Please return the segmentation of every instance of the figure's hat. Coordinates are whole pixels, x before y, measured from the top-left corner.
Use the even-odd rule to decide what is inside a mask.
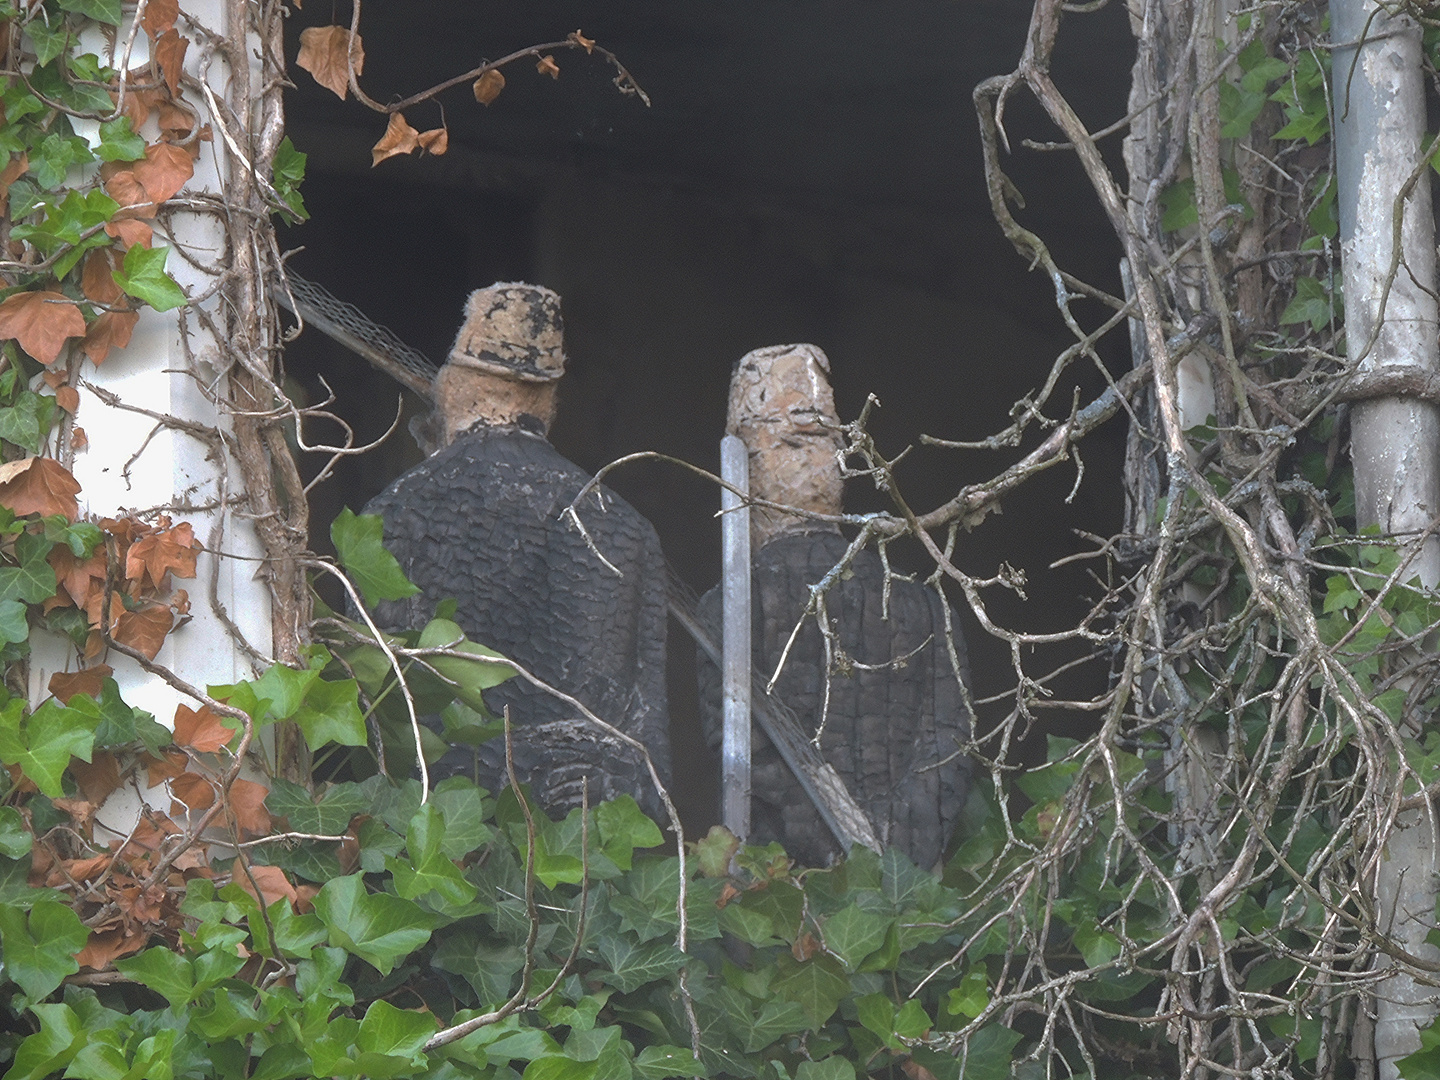
[[[559,296],[549,289],[521,282],[495,284],[471,293],[466,303],[465,321],[449,354],[449,363],[525,382],[547,382],[560,378],[564,374],[563,329]]]
[[[753,452],[767,448],[772,441],[808,436],[840,446],[839,422],[829,381],[830,364],[823,350],[809,343],[765,347],[751,351],[739,360],[732,375],[727,420],[727,432],[742,438]]]

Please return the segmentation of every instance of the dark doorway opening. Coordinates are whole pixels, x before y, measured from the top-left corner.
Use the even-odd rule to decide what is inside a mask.
[[[872,392],[882,401],[871,430],[892,455],[924,434],[973,441],[1005,427],[1012,404],[1037,386],[1071,338],[1056,311],[1053,285],[1029,270],[999,232],[985,198],[971,91],[981,79],[1008,71],[1023,46],[1029,6],[1006,0],[922,0],[678,5],[628,0],[482,4],[469,0],[418,0],[365,7],[366,88],[374,98],[390,101],[514,49],[581,29],[618,53],[654,101],[651,108],[616,93],[599,58],[563,52],[557,81],[518,65],[497,102],[481,108],[463,85],[442,99],[451,145],[445,157],[369,162],[385,118],[323,90],[298,68],[288,104],[292,141],[310,157],[304,192],[312,220],[283,232],[293,266],[439,362],[450,348],[467,292],[499,280],[533,280],[563,295],[570,363],[551,440],[567,456],[591,472],[623,454],[652,449],[715,469],[731,365],[748,349],[809,340],[829,354],[841,417],[854,417]],[[1123,427],[1118,420],[1083,448],[1086,476],[1068,503],[1074,470],[1054,470],[1028,486],[961,544],[960,565],[987,577],[1003,562],[1027,571],[1029,600],[997,592],[989,607],[997,622],[1042,631],[1075,625],[1095,588],[1080,567],[1047,568],[1078,547],[1074,529],[1109,535],[1120,527]],[[1118,292],[1118,247],[1071,156],[1023,150],[1021,139],[1057,137],[1030,102],[1017,98],[1007,114],[1011,175],[1029,203],[1021,220],[1045,238],[1064,267]],[[695,590],[709,588],[720,569],[716,490],[675,468],[644,463],[613,473],[612,485],[655,524],[672,565]],[[1123,115],[1133,49],[1123,7],[1115,4],[1069,23],[1053,74],[1093,128]],[[287,370],[312,401],[331,390],[362,441],[382,434],[394,418],[399,387],[320,334],[309,330],[287,348]],[[699,737],[689,639],[674,633],[670,651],[674,754],[687,828],[714,822],[717,767]],[[311,542],[324,550],[330,520],[343,505],[357,509],[421,456],[403,425],[381,452],[345,462],[314,495]],[[911,505],[927,509],[1016,457],[916,447],[900,473]],[[978,697],[1012,685],[1008,648],[965,618]],[[1105,675],[1095,666],[1056,684],[1057,694],[1089,696]],[[1102,374],[1079,363],[1072,372],[1083,403],[1104,387]],[[331,22],[329,9],[308,8],[291,19],[289,56],[302,27]],[[852,482],[847,508],[883,509],[881,494]],[[1100,345],[1112,373],[1130,364],[1124,341]],[[409,118],[419,128],[439,126],[442,111],[427,103]],[[1081,301],[1074,310],[1093,327],[1101,309]],[[900,564],[924,568],[916,551],[896,551]],[[1118,172],[1118,135],[1103,146]],[[1057,716],[1054,731],[1087,721]]]

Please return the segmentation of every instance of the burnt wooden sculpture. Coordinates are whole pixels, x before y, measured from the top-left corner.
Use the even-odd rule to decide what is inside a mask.
[[[937,864],[969,791],[970,763],[960,749],[969,732],[967,707],[945,645],[946,613],[935,591],[917,583],[891,579],[887,619],[884,609],[884,567],[868,548],[827,592],[825,608],[833,634],[831,670],[827,673],[823,637],[813,616],[796,637],[773,693],[814,733],[826,711],[820,749],[869,818],[880,842],[898,847],[924,868]],[[840,514],[843,485],[837,455],[841,445],[826,356],[812,345],[792,345],[756,350],[740,360],[732,381],[727,429],[746,443],[750,458],[750,489],[753,497],[825,514]],[[810,589],[840,562],[849,544],[835,525],[754,507],[752,511],[752,613],[754,660],[758,674],[773,672],[810,598]],[[807,865],[824,865],[842,852],[832,833],[762,729],[752,730],[752,842],[780,841],[791,855]],[[719,669],[702,653],[699,660],[702,717],[711,745],[718,745],[720,729]],[[700,601],[700,619],[716,638],[720,624],[719,589],[713,589]],[[965,647],[957,625],[953,635],[963,677],[968,681]]]
[[[391,629],[424,625],[441,599],[457,600],[455,619],[472,639],[496,649],[646,746],[662,777],[668,783],[669,752],[665,673],[666,594],[663,557],[653,526],[623,500],[603,486],[580,510],[596,547],[624,576],[606,567],[562,514],[590,476],[560,455],[546,439],[564,363],[559,298],[551,291],[526,284],[499,284],[470,296],[463,329],[435,382],[436,428],[444,447],[371,502],[365,511],[384,517],[384,541],[422,592],[406,601],[380,605],[380,624]],[[590,802],[630,792],[653,815],[660,814],[659,796],[638,754],[580,717],[572,707],[516,678],[486,692],[494,710],[511,707],[517,774],[552,813],[580,805],[582,777],[588,777]],[[464,772],[494,791],[505,784],[503,745],[495,739],[475,749],[456,747],[431,770],[438,777]]]

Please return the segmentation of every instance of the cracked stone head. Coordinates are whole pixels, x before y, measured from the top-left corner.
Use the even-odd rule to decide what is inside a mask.
[[[814,513],[838,514],[841,510],[843,487],[837,455],[844,443],[829,381],[830,363],[822,350],[810,343],[765,347],[746,354],[736,365],[730,388],[727,431],[743,440],[749,451],[751,495]],[[793,514],[757,509],[752,512],[752,539],[757,547],[780,533],[835,527]]]

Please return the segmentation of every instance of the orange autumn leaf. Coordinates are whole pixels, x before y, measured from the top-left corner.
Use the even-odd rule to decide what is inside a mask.
[[[117,267],[110,248],[101,248],[87,254],[82,269],[81,284],[83,295],[88,299],[101,304],[110,305],[116,304],[125,295],[114,279],[113,272]]]
[[[83,316],[78,307],[60,292],[44,290],[17,293],[0,302],[0,339],[15,339],[30,356],[47,365],[56,360],[67,339],[84,336],[86,330]]]
[[[156,204],[163,203],[176,195],[194,175],[194,163],[188,151],[183,148],[166,143],[158,143],[147,146],[145,159],[134,163],[132,170],[135,177],[143,186],[150,200]]]
[[[179,0],[148,0],[141,22],[146,34],[153,40],[172,28],[179,17]]]
[[[83,693],[98,701],[101,694],[104,679],[113,674],[112,667],[101,664],[73,672],[57,672],[52,675],[48,683],[48,689],[63,705],[68,705],[72,695]]]
[[[45,385],[53,389],[58,387],[66,382],[68,378],[68,373],[51,369],[41,373],[41,378]]]
[[[72,428],[70,435],[70,443],[73,450],[77,452],[84,450],[88,447],[88,438],[83,428],[77,425]]]
[[[113,238],[119,239],[126,249],[137,244],[147,250],[151,247],[153,236],[153,228],[143,221],[132,218],[117,218],[110,221],[105,228],[105,232]]]
[[[165,588],[167,573],[179,578],[191,578],[195,576],[198,551],[191,524],[183,522],[174,527],[139,538],[132,543],[126,556],[126,578],[134,580],[142,580],[142,575],[148,575],[149,581],[156,589]]]
[[[101,313],[91,325],[82,344],[82,349],[95,365],[99,365],[105,361],[112,349],[123,349],[128,345],[141,315],[137,311],[108,311]],[[149,226],[144,226],[148,234]],[[148,247],[148,242],[142,246]]]
[[[81,490],[79,483],[60,463],[51,458],[33,457],[0,465],[0,503],[11,508],[18,518],[37,511],[43,516],[61,514],[73,523],[78,513],[78,504],[75,497]]]
[[[28,155],[23,152],[17,157],[13,157],[0,173],[0,215],[8,213],[8,194],[10,185],[28,171]]]
[[[214,785],[204,777],[193,773],[186,772],[170,780],[170,789],[175,799],[192,811],[202,811],[209,808],[215,801],[216,793]]]
[[[372,168],[390,157],[413,152],[419,147],[418,137],[419,133],[409,125],[401,113],[391,114],[384,136],[372,148]]]
[[[502,73],[497,69],[492,69],[483,73],[472,85],[472,91],[477,102],[487,106],[497,98],[505,86],[506,81]]]
[[[181,36],[173,26],[160,36],[154,46],[154,57],[162,73],[166,85],[173,98],[178,92],[180,79],[183,73],[183,62],[190,40]]]
[[[55,396],[57,405],[66,412],[73,416],[78,410],[80,400],[78,392],[73,386],[64,385],[57,388]]]
[[[553,57],[548,55],[541,58],[537,63],[537,72],[541,74],[548,74],[554,79],[558,79],[560,71]]]
[[[265,834],[270,828],[270,816],[263,804],[269,790],[261,784],[240,778],[232,782],[229,794],[229,800],[237,822],[241,828],[255,834]]]
[[[86,800],[98,805],[121,785],[121,779],[118,761],[112,753],[96,751],[91,762],[87,763],[77,758],[72,759],[70,770]]]
[[[188,764],[188,757],[182,751],[172,750],[164,753],[161,757],[155,758],[147,756],[144,760],[146,768],[148,787],[156,787],[183,774]]]
[[[109,869],[114,861],[114,856],[109,853],[85,859],[62,860],[47,877],[47,881],[59,885],[75,882],[86,882],[99,877]]]
[[[258,897],[267,908],[277,900],[283,898],[288,899],[293,905],[298,899],[298,894],[294,886],[286,877],[282,869],[275,866],[251,865],[248,869],[240,867],[237,861],[232,880],[249,894]],[[258,896],[256,890],[257,885],[259,889]]]
[[[153,218],[156,211],[148,191],[135,174],[133,167],[116,171],[104,179],[105,192],[122,206],[121,213],[129,217]],[[116,223],[112,219],[111,226]],[[110,232],[109,225],[106,233]]]
[[[181,141],[188,137],[194,127],[197,117],[196,113],[185,104],[171,101],[159,105],[157,122],[162,135],[167,141]]]
[[[349,66],[352,62],[356,76],[363,74],[364,53],[362,39],[357,35],[352,36],[347,28],[337,25],[310,27],[301,31],[297,65],[311,74],[318,83],[345,99],[349,88]]]
[[[435,156],[443,155],[448,150],[448,129],[444,127],[419,133],[417,140],[421,149]]]
[[[117,959],[140,950],[147,944],[149,935],[143,930],[112,929],[101,932],[92,932],[86,946],[74,957],[81,966],[97,970],[103,969]]]
[[[170,606],[177,615],[184,616],[190,614],[190,602],[188,591],[183,589],[177,589],[171,594],[170,601]]]
[[[177,707],[174,719],[174,740],[177,746],[188,746],[200,752],[208,753],[216,751],[229,743],[236,733],[234,729],[224,725],[219,715],[204,704],[199,710],[192,710],[182,704]]]
[[[117,620],[111,636],[118,642],[137,650],[149,659],[154,660],[173,624],[173,613],[166,604],[145,604],[136,610],[123,612]]]
[[[83,607],[91,593],[94,580],[103,583],[108,575],[108,566],[105,551],[101,547],[87,559],[80,560],[64,545],[56,545],[46,558],[56,573],[58,588],[66,593],[76,606]],[[99,670],[93,667],[87,670]],[[52,693],[56,693],[52,685]]]

